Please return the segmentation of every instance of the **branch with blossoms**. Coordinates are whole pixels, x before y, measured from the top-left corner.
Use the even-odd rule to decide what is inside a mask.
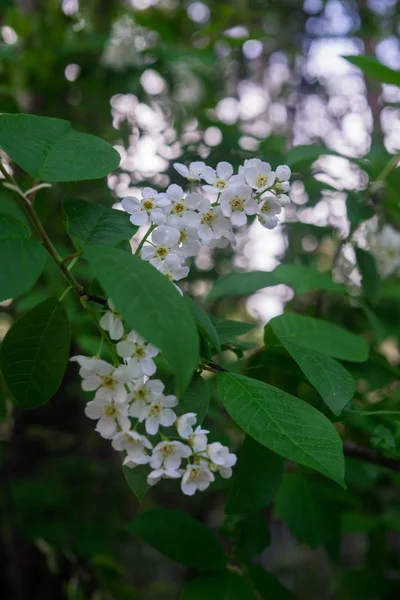
[[[219,442],[208,443],[208,430],[203,429],[196,414],[192,412],[177,417],[178,397],[166,394],[162,380],[153,378],[156,372],[155,358],[160,351],[133,331],[125,332],[124,324],[110,299],[109,310],[101,318],[99,324],[115,345],[114,357],[117,363],[112,365],[97,357],[75,356],[71,360],[79,363],[83,391],[95,391],[94,399],[87,404],[85,412],[88,417],[97,421],[96,431],[104,438],[110,440],[114,449],[125,453],[123,464],[131,469],[144,464],[149,466],[148,485],[154,485],[162,479],[180,479],[182,492],[192,496],[197,490],[204,491],[215,479],[216,472],[225,479],[230,477],[237,457]],[[187,166],[178,163],[173,166],[189,183],[190,189],[186,193],[180,185],[172,184],[162,194],[149,187],[144,188],[141,198],[127,197],[121,201],[134,226],[149,226],[135,252],[174,283],[189,275],[188,261],[198,254],[202,245],[212,249],[236,245],[236,229],[246,225],[249,216],[257,215],[259,222],[268,229],[276,227],[283,206],[289,202],[290,170],[286,165],[278,166],[274,173],[269,164],[258,159],[245,160],[236,175],[228,162],[220,162],[215,170],[201,162],[194,162]]]

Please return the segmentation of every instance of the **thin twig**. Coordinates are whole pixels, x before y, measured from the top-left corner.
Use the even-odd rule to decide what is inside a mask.
[[[358,459],[369,463],[388,468],[396,471],[400,471],[400,459],[392,458],[383,456],[370,449],[352,442],[344,442],[343,447],[345,456]]]

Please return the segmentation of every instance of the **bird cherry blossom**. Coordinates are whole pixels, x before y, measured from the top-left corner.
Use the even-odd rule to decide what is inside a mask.
[[[150,466],[154,469],[159,469],[162,465],[169,470],[175,470],[179,468],[183,458],[188,458],[192,453],[191,448],[179,441],[162,441],[154,447],[151,459],[150,460]]]
[[[144,225],[150,221],[158,225],[160,225],[164,223],[169,210],[171,207],[171,203],[165,194],[160,194],[154,189],[149,187],[145,187],[142,192],[142,199],[140,200],[135,197],[130,196],[123,199],[121,204],[124,210],[131,215],[130,220],[133,225],[139,226]]]
[[[191,496],[195,494],[197,490],[202,491],[206,490],[215,479],[214,475],[206,464],[188,464],[182,477],[181,486],[182,492],[186,495]]]
[[[159,226],[152,234],[152,245],[144,246],[141,252],[141,258],[157,267],[164,261],[171,252],[183,261],[186,257],[182,251],[178,249],[178,245],[180,238],[180,234],[178,230],[169,226]]]
[[[233,168],[231,164],[225,161],[217,163],[217,168],[215,170],[208,166],[204,168],[203,175],[203,179],[208,183],[202,186],[203,190],[208,192],[219,193],[228,187],[231,178],[233,174]]]
[[[261,205],[259,210],[258,219],[261,224],[268,229],[274,229],[279,221],[277,215],[282,211],[281,206],[273,194],[269,194],[264,197]]]
[[[270,164],[262,161],[249,167],[244,170],[244,177],[247,184],[259,192],[262,192],[269,188],[274,184],[276,175],[272,170]]]
[[[145,436],[140,434],[135,431],[127,429],[129,430],[124,430],[116,434],[112,440],[112,447],[118,451],[126,451],[126,457],[124,463],[131,467],[142,464],[147,464],[150,460],[149,450],[152,450],[152,444]]]
[[[189,167],[181,163],[174,163],[174,168],[181,176],[185,178],[190,182],[201,181],[203,174],[203,172],[206,166],[204,162],[200,161],[190,162]]]
[[[243,184],[239,184],[222,192],[220,202],[223,215],[230,218],[232,225],[240,227],[247,223],[247,215],[253,215],[257,213],[258,208],[258,204],[256,200],[252,199],[252,189],[250,186]]]
[[[112,340],[118,340],[122,337],[124,333],[124,329],[122,321],[121,316],[110,299],[109,298],[108,305],[111,311],[107,311],[101,318],[99,323],[102,328],[106,331],[108,331],[109,335]]]
[[[131,331],[126,337],[117,343],[116,348],[118,355],[123,358],[135,377],[148,376],[152,376],[156,370],[156,366],[153,359],[159,354],[159,350],[145,340],[134,331]]]
[[[85,415],[92,419],[98,420],[96,431],[103,437],[110,440],[120,430],[127,430],[130,426],[130,421],[128,417],[128,406],[125,404],[118,404],[111,400],[107,400],[103,398],[98,398],[87,403],[85,409]]]

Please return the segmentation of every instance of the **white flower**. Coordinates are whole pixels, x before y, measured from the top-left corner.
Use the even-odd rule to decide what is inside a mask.
[[[229,217],[233,225],[240,227],[246,224],[247,220],[247,215],[253,215],[257,213],[258,207],[257,201],[251,198],[252,194],[252,190],[250,186],[241,184],[230,188],[222,192],[220,202],[222,211],[225,217]]]
[[[194,228],[188,227],[184,219],[175,215],[170,215],[167,220],[167,225],[172,227],[179,231],[180,235],[179,242],[179,248],[186,256],[190,257],[195,256],[199,253],[201,246],[198,237],[197,230]]]
[[[132,377],[150,376],[154,374],[156,370],[156,365],[152,359],[159,354],[159,350],[141,337],[140,335],[133,331],[128,334],[127,338],[117,343],[116,348],[118,355],[125,359],[126,362],[132,371]]]
[[[220,206],[212,207],[210,201],[204,197],[201,204],[199,207],[199,212],[201,216],[201,221],[198,230],[198,235],[205,245],[210,245],[215,240],[224,237],[233,243],[235,243],[235,237],[232,231],[231,223],[228,218],[224,217]]]
[[[147,464],[151,458],[147,451],[152,449],[152,445],[146,437],[132,430],[127,431],[122,431],[116,434],[112,441],[113,448],[118,451],[125,451],[127,455],[123,463],[131,467],[141,464]]]
[[[149,413],[149,405],[162,395],[164,388],[164,384],[159,380],[149,380],[146,382],[140,381],[135,383],[131,396],[129,412],[130,416],[138,418],[140,422],[146,419]]]
[[[97,369],[95,364],[91,370],[83,369],[82,389],[85,391],[96,391],[95,399],[103,399],[107,401],[115,401],[122,404],[127,398],[127,391],[124,385],[131,381],[132,375],[127,367],[122,365],[116,368],[104,361],[98,360]]]
[[[150,221],[158,225],[164,224],[166,216],[171,206],[171,204],[165,194],[160,194],[154,189],[149,187],[145,187],[142,192],[142,198],[140,201],[135,197],[127,197],[122,200],[122,206],[125,211],[131,214],[130,220],[132,224],[139,226],[146,224]]]
[[[235,454],[229,452],[229,448],[223,445],[219,442],[213,442],[206,447],[205,453],[215,465],[230,468],[236,464],[237,458]]]
[[[172,408],[178,405],[178,399],[172,395],[167,395],[167,396],[160,394],[152,398],[150,404],[145,400],[136,399],[131,405],[129,411],[130,415],[138,418],[139,422],[145,421],[145,426],[146,432],[150,435],[157,435],[160,426],[169,427],[176,421],[176,415]]]
[[[172,470],[162,466],[161,467],[150,472],[147,478],[148,485],[152,486],[159,482],[162,479],[178,479],[182,476],[183,470]]]
[[[261,162],[249,167],[245,171],[244,176],[247,183],[251,187],[259,192],[263,191],[268,188],[272,187],[274,183],[275,179],[275,174],[276,173],[272,172],[270,164],[265,162]]]
[[[111,400],[107,400],[103,398],[88,402],[85,408],[85,413],[89,418],[98,420],[96,430],[103,438],[110,439],[116,434],[118,430],[127,430],[130,426],[130,421],[127,414],[128,410],[128,406],[125,404],[118,404]]]
[[[201,194],[195,193],[190,193],[185,197],[182,187],[175,184],[172,184],[167,188],[166,195],[171,203],[171,214],[181,217],[187,226],[197,228],[201,219],[196,212],[196,210],[202,198]]]
[[[216,171],[210,167],[205,167],[203,174],[203,179],[209,184],[202,186],[203,190],[211,192],[219,193],[228,187],[231,178],[233,174],[233,168],[231,164],[227,162],[223,161],[217,164]]]
[[[193,432],[193,427],[196,423],[197,417],[196,413],[190,412],[191,413],[186,413],[180,416],[176,421],[175,425],[177,429],[178,433],[181,438],[187,439]]]
[[[70,358],[70,362],[78,362],[80,369],[79,373],[82,378],[86,378],[93,374],[97,374],[106,375],[110,373],[111,365],[107,362],[103,360],[96,357],[92,357],[92,358],[81,355],[77,355]]]
[[[120,314],[116,310],[110,298],[108,301],[108,305],[111,310],[105,313],[101,318],[99,322],[100,326],[106,331],[108,331],[111,339],[115,340],[119,340],[123,336],[124,332],[123,325]]]
[[[244,162],[243,166],[239,166],[239,175],[243,176],[243,179],[246,171],[249,167],[255,167],[259,166],[262,162],[262,160],[257,158],[253,158],[251,159],[246,159]]]
[[[277,167],[276,172],[276,177],[279,182],[285,182],[289,180],[291,176],[291,170],[289,166],[285,165],[281,165]]]
[[[182,264],[180,257],[172,253],[167,256],[165,260],[159,263],[154,265],[165,277],[171,281],[177,281],[186,277],[189,273],[189,267]],[[177,288],[180,293],[182,292]]]
[[[180,233],[176,228],[164,225],[163,226],[157,227],[152,234],[152,245],[144,246],[141,252],[141,258],[146,261],[149,261],[153,266],[158,267],[162,261],[166,259],[171,252],[178,256],[182,261],[186,258],[183,252],[178,249],[178,245],[180,238]]]
[[[173,166],[180,175],[185,178],[190,182],[201,181],[203,172],[206,166],[204,162],[199,161],[195,161],[190,163],[188,168],[186,165],[179,163],[174,163]]]
[[[203,491],[209,487],[210,483],[214,481],[215,479],[214,475],[206,465],[202,464],[194,464],[196,465],[189,464],[187,467],[183,475],[181,485],[182,492],[186,495],[190,496],[194,495],[197,490]]]
[[[152,456],[150,460],[150,466],[154,469],[159,469],[162,465],[169,470],[175,470],[179,468],[183,458],[188,458],[192,453],[191,448],[179,441],[162,441],[154,447]]]
[[[258,221],[265,227],[269,229],[275,228],[279,221],[278,217],[276,215],[280,213],[282,209],[279,203],[272,194],[264,198],[259,210]]]
[[[196,429],[193,428],[197,420],[197,414],[193,413],[187,413],[179,417],[176,421],[175,425],[181,438],[186,439],[194,452],[200,452],[205,450],[207,445],[207,438],[208,430],[202,429],[200,425],[196,427]]]

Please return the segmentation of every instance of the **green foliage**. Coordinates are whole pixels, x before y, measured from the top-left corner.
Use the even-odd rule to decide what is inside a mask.
[[[280,265],[272,272],[256,271],[245,273],[234,273],[216,281],[208,296],[208,300],[216,300],[228,296],[236,296],[247,295],[266,287],[277,285],[282,283],[293,287],[296,292],[300,294],[310,290],[322,290],[330,292],[343,292],[345,287],[332,281],[329,275],[317,271],[306,266],[294,265]]]
[[[175,371],[179,389],[182,393],[186,388],[197,365],[198,355],[198,339],[194,321],[186,303],[171,283],[150,264],[133,255],[128,255],[124,251],[114,248],[92,246],[87,248],[84,255],[89,262],[93,273],[114,303],[129,327],[133,329],[161,350]],[[179,325],[179,335],[176,335],[177,322]]]
[[[372,304],[376,304],[378,302],[381,295],[381,280],[376,265],[375,259],[371,253],[356,246],[355,250],[358,268],[359,268],[362,279],[362,287],[367,298]]]
[[[250,577],[255,588],[263,600],[269,600],[272,598],[275,600],[294,600],[293,594],[286,588],[272,575],[268,572],[259,564],[249,564],[247,568]]]
[[[235,529],[234,544],[234,551],[236,559],[240,561],[247,561],[263,552],[270,542],[270,537],[268,527],[262,515],[256,512],[251,512],[238,522]]]
[[[68,121],[58,119],[22,114],[1,114],[0,119],[0,146],[10,157],[14,161],[32,177],[51,182],[60,182],[96,179],[105,176],[119,166],[119,155],[110,145],[103,140],[95,136],[74,130]]]
[[[0,271],[0,301],[2,301],[18,296],[27,292],[34,286],[45,266],[47,258],[46,250],[37,242],[30,239],[30,231],[25,224],[11,216],[0,214],[0,254],[2,258],[2,263]]]
[[[142,503],[146,494],[149,490],[151,486],[147,482],[147,477],[149,473],[149,468],[145,465],[138,465],[134,469],[127,467],[123,466],[122,469],[125,479],[130,489],[134,494],[140,503]]]
[[[261,509],[269,505],[274,499],[281,483],[283,472],[283,459],[278,455],[247,435],[240,452],[234,474],[226,507],[227,514],[236,514]]]
[[[397,71],[381,63],[373,57],[356,55],[347,55],[342,57],[346,59],[346,60],[360,69],[367,76],[382,83],[391,84],[400,86],[400,71]]]
[[[323,414],[306,403],[274,387],[247,377],[229,373],[220,373],[218,377],[219,389],[224,406],[231,416],[243,430],[261,444],[284,457],[319,471],[344,486],[344,462],[341,441],[334,427]]]
[[[229,320],[220,318],[221,317],[210,316],[215,328],[221,344],[225,344],[231,342],[236,338],[246,334],[254,328],[255,324],[238,321]]]
[[[292,531],[301,543],[307,543],[312,549],[325,544],[339,535],[339,525],[340,505],[331,486],[324,482],[316,480],[312,477],[295,473],[287,473],[284,478],[276,499],[276,509],[279,516],[285,520]]]
[[[219,336],[213,323],[209,316],[199,307],[197,303],[192,300],[189,296],[185,295],[184,299],[188,306],[196,322],[198,328],[200,332],[208,341],[214,348],[217,352],[221,352],[221,344]]]
[[[227,573],[211,577],[199,577],[191,581],[185,588],[180,596],[180,600],[256,600],[253,592],[247,582],[238,573],[228,572]]]
[[[335,415],[339,415],[343,409],[353,397],[355,390],[355,383],[352,376],[342,365],[332,358],[322,353],[303,347],[284,338],[282,343],[286,349],[296,362],[312,385],[315,387],[327,405]]]
[[[271,320],[269,324],[272,329],[282,343],[292,342],[305,349],[312,350],[342,360],[357,362],[363,362],[367,360],[369,351],[367,342],[362,338],[349,332],[335,324],[319,319],[292,314],[285,314]]]
[[[128,214],[124,212],[108,208],[83,200],[71,198],[66,198],[63,203],[63,211],[66,217],[66,229],[76,248],[80,250],[88,246],[115,246],[124,241],[129,241],[137,231],[138,228],[130,223]]]
[[[223,550],[218,540],[208,528],[185,513],[166,509],[155,509],[140,514],[128,527],[129,531],[136,535],[163,554],[183,565],[203,571],[217,571],[223,569],[225,565],[225,558]]]
[[[183,414],[185,413],[192,412],[196,413],[198,425],[202,423],[208,412],[210,404],[210,390],[207,381],[197,374],[192,380],[187,390],[183,394],[180,399],[179,405],[177,408],[179,413]]]
[[[0,352],[0,362],[4,378],[10,391],[18,404],[25,408],[34,408],[47,402],[56,392],[60,385],[68,363],[70,344],[70,335],[68,318],[64,305],[54,298],[49,298],[27,313],[10,328],[3,341]]]

